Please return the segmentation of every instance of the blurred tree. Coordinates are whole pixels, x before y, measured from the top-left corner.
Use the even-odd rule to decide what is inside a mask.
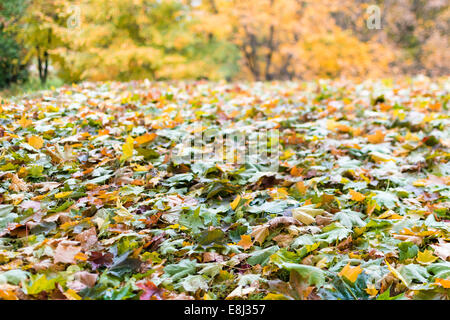
[[[43,84],[47,81],[48,75],[51,51],[59,46],[63,45],[58,35],[58,31],[64,24],[67,20],[68,16],[67,7],[69,2],[62,0],[32,0],[27,7],[24,15],[20,22],[25,31],[20,33],[20,38],[28,48],[28,59],[35,57],[37,62],[37,66],[40,80]]]
[[[212,39],[195,29],[197,22],[190,14],[191,7],[181,1],[173,0],[160,1],[154,0],[137,0],[131,1],[109,0],[76,1],[79,8],[81,20],[77,28],[58,28],[58,36],[65,44],[52,51],[54,59],[60,67],[60,76],[67,81],[76,81],[84,79],[101,80],[111,79],[122,80],[149,78],[154,79],[206,78],[211,79],[231,78],[237,70],[238,53],[233,44],[216,39]]]
[[[315,77],[360,76],[376,76],[387,70],[393,55],[380,55],[377,51],[381,49],[378,43],[361,41],[349,31],[342,30],[336,23],[332,14],[339,10],[346,10],[352,1],[344,0],[338,2],[329,0],[305,1],[299,0],[210,0],[201,2],[204,12],[196,15],[205,18],[201,26],[218,37],[228,39],[239,47],[242,57],[242,65],[248,73],[247,78],[258,80],[310,78]]]
[[[22,45],[17,41],[15,25],[21,16],[25,7],[25,3],[20,0],[3,0],[0,4],[0,84],[0,88],[6,87],[13,83],[27,80],[28,75],[26,62],[24,61],[25,55],[25,51]]]
[[[333,14],[337,23],[341,28],[350,30],[362,41],[366,42],[370,41],[379,43],[384,47],[395,53],[396,57],[392,64],[391,72],[397,72],[403,74],[411,74],[424,73],[430,76],[448,75],[450,71],[450,53],[449,49],[450,21],[450,8],[448,0],[354,0],[348,7]],[[381,26],[379,30],[367,29],[366,22],[368,17],[367,8],[375,4],[380,8],[381,16]]]
[[[449,35],[448,28],[450,16],[448,1],[443,0],[263,0],[81,0],[28,0],[29,5],[21,22],[20,38],[29,48],[28,58],[35,57],[41,81],[46,81],[51,63],[57,70],[59,77],[68,82],[84,80],[125,80],[146,78],[159,80],[170,79],[215,79],[280,80],[345,77],[372,78],[388,75],[424,72],[431,76],[445,75],[449,73],[450,58],[448,49]],[[375,4],[381,8],[381,29],[367,28],[368,6]],[[5,0],[13,4],[15,0]]]

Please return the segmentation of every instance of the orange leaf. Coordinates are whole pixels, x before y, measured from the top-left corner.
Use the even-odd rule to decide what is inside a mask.
[[[384,142],[385,136],[385,135],[381,130],[377,130],[374,134],[366,136],[366,137],[370,143],[376,144]]]
[[[154,133],[145,133],[145,134],[138,137],[135,140],[138,146],[139,145],[140,145],[151,141],[155,139],[157,135]]]
[[[350,189],[349,193],[351,196],[351,200],[357,201],[360,202],[364,200],[365,199],[365,195],[362,195],[364,194],[358,192],[351,189]]]
[[[3,300],[18,300],[18,298],[14,291],[10,290],[4,290],[0,289],[0,298]]]
[[[253,246],[253,241],[252,243],[251,236],[249,235],[241,235],[241,240],[236,244],[242,247],[246,250]]]
[[[81,252],[78,252],[74,257],[74,259],[85,261],[88,259],[88,256],[85,254]]]
[[[109,130],[107,129],[101,129],[98,131],[98,135],[100,136],[107,135],[109,134]]]
[[[440,285],[445,288],[448,289],[450,288],[450,280],[437,278],[435,279],[435,283]]]
[[[297,168],[295,165],[290,171],[290,173],[291,175],[296,177],[301,176],[301,174],[303,170],[303,168]]]

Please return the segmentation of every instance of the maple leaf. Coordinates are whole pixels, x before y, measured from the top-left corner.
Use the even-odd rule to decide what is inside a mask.
[[[60,243],[59,243],[55,251],[54,259],[55,263],[61,262],[64,263],[75,263],[75,256],[81,251],[81,247],[70,245],[72,244],[62,242]]]
[[[144,144],[153,141],[156,137],[157,135],[154,133],[145,133],[145,134],[138,137],[134,140],[138,146],[139,145]]]
[[[233,211],[234,210],[235,210],[239,203],[240,203],[241,197],[239,194],[233,201],[233,202],[230,203],[230,205]]]
[[[381,143],[384,142],[385,136],[385,134],[380,130],[375,130],[377,131],[373,134],[366,137],[369,142],[375,144]]]
[[[259,244],[263,244],[264,240],[266,239],[269,234],[268,226],[266,226],[262,225],[264,226],[259,226],[254,228],[251,234],[251,236],[253,236],[255,242],[259,242]]]
[[[351,189],[350,188],[349,193],[351,196],[351,200],[352,200],[360,202],[364,200],[365,199],[365,195],[362,194],[358,192]]]
[[[358,276],[362,271],[361,266],[359,265],[355,267],[352,267],[349,262],[339,273],[339,276],[347,278],[347,279],[353,283],[355,282]]]
[[[9,189],[14,191],[17,192],[23,191],[27,191],[29,187],[28,186],[24,180],[20,179],[17,175],[18,174],[12,174],[11,177],[11,184],[9,187]]]
[[[445,261],[450,257],[450,243],[444,242],[445,241],[440,241],[439,244],[433,245],[430,246],[434,249],[434,250],[437,256],[438,256]]]
[[[30,136],[28,139],[28,144],[35,148],[36,149],[40,149],[42,148],[44,144],[44,141],[41,137],[37,136]]]
[[[437,260],[439,258],[435,256],[434,256],[432,251],[430,250],[426,250],[422,252],[419,251],[416,260],[420,263],[426,265],[427,265]]]
[[[252,247],[253,246],[253,242],[250,235],[241,235],[241,240],[236,244],[242,247],[246,250]]]
[[[120,158],[120,161],[125,161],[130,158],[132,157],[134,148],[134,140],[132,137],[128,136],[125,143],[122,146],[122,151],[123,153]]]
[[[18,122],[21,127],[25,128],[29,127],[32,123],[32,120],[27,119],[23,114],[21,118]]]
[[[450,289],[450,280],[446,279],[444,279],[436,278],[435,281],[436,284],[438,284],[443,287],[447,289]]]
[[[113,265],[113,261],[114,255],[111,253],[104,253],[96,251],[90,252],[90,256],[88,260],[91,264],[94,270],[95,270],[100,267],[105,266],[109,267]]]
[[[167,292],[162,288],[157,287],[152,281],[148,280],[145,282],[137,283],[136,285],[144,291],[141,295],[139,300],[163,300],[167,298]]]
[[[305,185],[303,181],[298,181],[300,182],[297,182],[295,186],[296,186],[296,188],[301,195],[304,195],[306,193],[307,187]]]

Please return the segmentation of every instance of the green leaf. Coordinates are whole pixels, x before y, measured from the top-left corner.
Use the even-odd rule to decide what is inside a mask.
[[[399,260],[401,261],[405,261],[403,260],[414,258],[417,254],[419,250],[418,246],[411,242],[402,242],[398,244],[399,252]]]
[[[222,242],[225,236],[224,232],[220,229],[214,229],[212,230],[207,230],[203,232],[202,233],[198,241],[201,245],[208,245],[212,243],[217,243]]]
[[[187,259],[183,259],[178,263],[169,265],[164,268],[165,273],[171,277],[172,281],[176,281],[187,276],[188,275],[195,273],[197,264],[196,261]]]
[[[30,285],[24,285],[25,292],[30,295],[38,294],[39,293],[43,291],[50,291],[54,289],[57,282],[58,282],[59,278],[47,279],[46,274],[42,275],[37,275],[32,277],[30,281]]]
[[[398,201],[398,197],[394,194],[390,192],[380,191],[373,191],[377,194],[372,198],[377,202],[378,205],[388,207],[386,208],[391,209],[395,208]]]
[[[17,214],[12,212],[14,208],[14,206],[12,205],[7,204],[7,205],[2,204],[1,206],[0,204],[0,228],[4,228],[10,223],[14,221],[18,216]]]
[[[325,282],[325,272],[318,268],[313,266],[293,263],[286,262],[278,263],[275,262],[279,267],[290,271],[294,270],[304,279],[311,285],[322,286]]]
[[[280,248],[276,245],[261,250],[257,250],[251,253],[249,258],[247,259],[247,263],[253,266],[258,264],[262,266],[266,265],[269,260],[270,256],[277,252]]]
[[[427,269],[419,265],[415,264],[411,264],[407,265],[402,265],[399,269],[400,274],[403,276],[409,286],[414,280],[415,280],[421,283],[425,283],[429,280],[427,280],[430,276],[430,275],[427,271]]]

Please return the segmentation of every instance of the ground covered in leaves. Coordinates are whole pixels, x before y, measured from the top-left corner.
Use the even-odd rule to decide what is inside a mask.
[[[222,83],[160,83],[140,82],[73,85],[23,98],[0,101],[0,299],[448,299],[450,291],[449,134],[448,93],[450,79],[432,80],[420,78],[398,82],[367,81],[361,84],[342,81],[337,82],[228,84]],[[280,134],[278,169],[272,172],[265,163],[239,165],[205,160],[180,162],[174,160],[172,152],[185,135],[193,131],[207,131],[215,137],[232,128],[240,128],[250,133],[260,128],[277,129]]]

